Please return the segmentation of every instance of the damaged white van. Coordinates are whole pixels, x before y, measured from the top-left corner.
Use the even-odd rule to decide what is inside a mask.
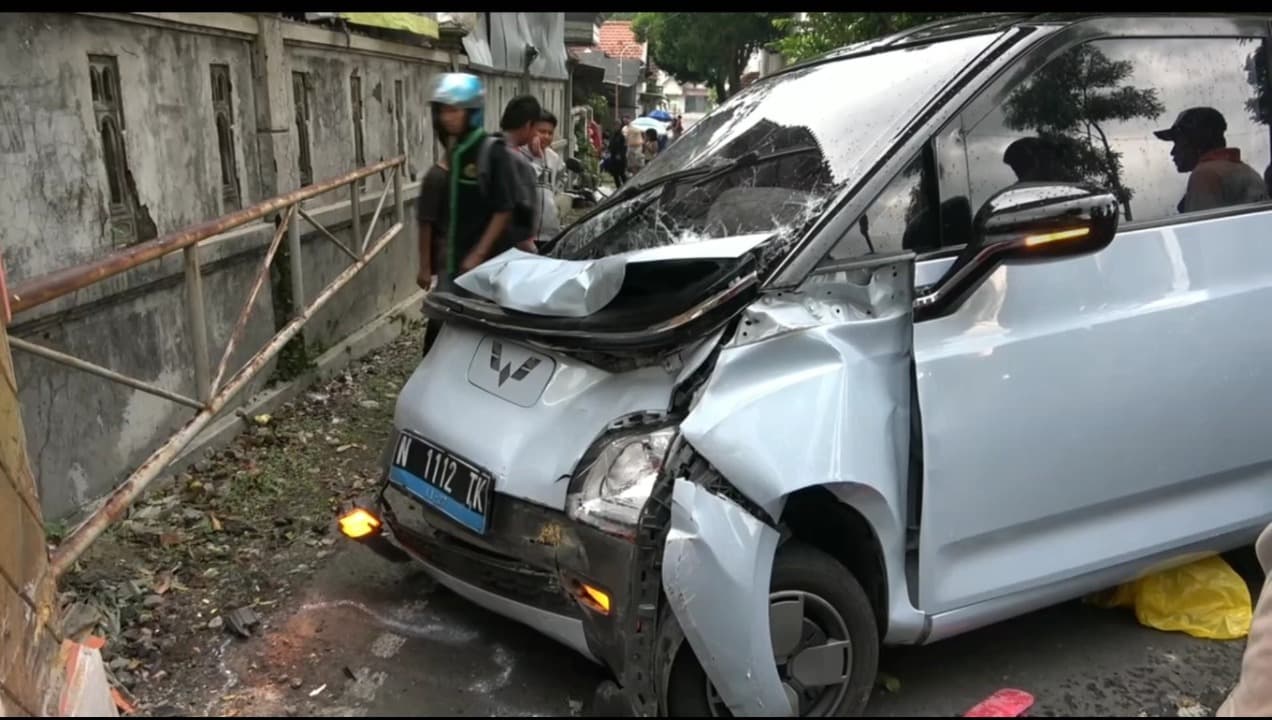
[[[442,333],[400,394],[382,484],[357,535],[387,555],[405,549],[445,586],[478,604],[531,626],[609,667],[633,715],[854,715],[867,705],[882,644],[925,644],[1124,581],[1163,566],[1250,543],[1272,517],[1272,208],[1265,193],[1199,203],[1192,175],[1270,163],[1267,17],[1136,17],[979,16],[926,27],[841,51],[760,80],[706,116],[611,199],[556,237],[539,257],[512,250],[460,278],[455,291],[431,293],[425,308]]]

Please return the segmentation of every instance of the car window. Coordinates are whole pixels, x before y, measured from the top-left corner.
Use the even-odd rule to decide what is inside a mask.
[[[939,236],[935,224],[937,217],[932,208],[933,191],[924,157],[920,153],[908,163],[868,207],[828,255],[830,260],[843,260],[874,254],[884,254],[907,250],[923,252],[939,248]]]
[[[946,222],[942,245],[965,243],[974,211],[996,193],[1016,183],[1035,181],[1087,182],[1109,189],[1120,199],[1123,223],[1163,220],[1189,213],[1267,201],[1272,172],[1271,99],[1268,90],[1267,51],[1265,38],[1189,38],[1104,38],[1079,45],[1049,62],[1009,91],[1005,99],[981,118],[963,116],[935,140],[942,204],[966,198],[968,224],[957,228]]]

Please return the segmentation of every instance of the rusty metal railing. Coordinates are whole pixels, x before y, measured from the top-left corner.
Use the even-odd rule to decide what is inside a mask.
[[[12,347],[193,408],[198,412],[174,433],[69,534],[50,556],[54,574],[62,575],[110,524],[119,519],[137,497],[302,328],[310,318],[398,235],[404,227],[403,176],[405,157],[400,156],[273,198],[241,210],[111,254],[97,260],[17,283],[9,288],[7,298],[15,315],[179,250],[184,253],[184,277],[188,322],[198,398],[192,398],[21,338],[9,337]],[[278,211],[284,211],[214,373],[210,361],[199,249],[199,243],[232,229],[265,218]],[[230,359],[241,338],[284,235],[288,242],[291,294],[295,308],[292,318],[234,374],[226,379]],[[299,216],[351,258],[352,263],[305,306]],[[299,205],[304,201],[343,187],[349,187],[353,237],[361,242],[357,252],[347,246]],[[363,235],[359,185],[360,179],[387,171],[392,174],[382,191],[370,224]],[[373,241],[372,237],[390,190],[394,201],[394,224]]]

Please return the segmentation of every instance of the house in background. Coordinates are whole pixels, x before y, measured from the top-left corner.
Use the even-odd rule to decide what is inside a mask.
[[[710,97],[710,91],[706,86],[699,84],[686,84],[682,86],[684,108],[683,115],[683,124],[687,129],[699,120],[715,106]]]
[[[630,20],[610,20],[600,26],[598,48],[605,56],[613,61],[615,67],[612,73],[607,72],[606,82],[611,85],[610,91],[618,98],[618,115],[632,117],[644,114],[642,95],[648,95],[645,81],[649,72],[648,63],[648,44],[637,40]]]

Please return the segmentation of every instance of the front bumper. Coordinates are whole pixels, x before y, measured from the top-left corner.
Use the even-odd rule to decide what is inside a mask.
[[[622,672],[625,649],[622,631],[629,611],[626,591],[632,575],[633,543],[570,521],[564,513],[499,494],[488,534],[481,537],[456,524],[387,480],[382,486],[376,502],[390,541],[421,562],[437,581],[474,604],[524,624],[608,667],[617,676]],[[611,599],[609,613],[583,600],[582,583],[604,591]]]

